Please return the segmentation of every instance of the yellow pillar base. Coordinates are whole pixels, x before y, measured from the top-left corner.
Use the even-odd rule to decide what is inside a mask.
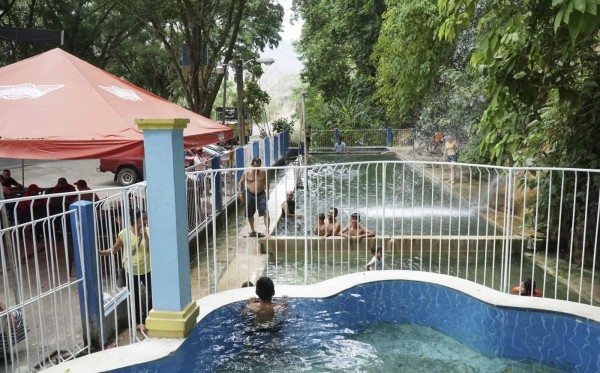
[[[181,311],[166,311],[150,310],[149,315],[145,320],[145,324],[148,330],[149,336],[157,338],[185,338],[191,331],[196,324],[196,321],[199,314],[199,308],[194,300]]]

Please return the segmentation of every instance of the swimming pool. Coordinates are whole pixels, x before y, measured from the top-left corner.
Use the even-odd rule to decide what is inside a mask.
[[[466,281],[446,276],[408,271],[382,271],[350,275],[311,286],[282,286],[277,288],[278,295],[288,292],[292,296],[289,315],[278,329],[265,331],[257,330],[239,314],[244,300],[253,289],[237,289],[207,297],[200,301],[202,319],[194,330],[175,352],[166,358],[115,370],[115,372],[168,372],[253,370],[270,369],[330,371],[334,370],[377,371],[393,368],[399,371],[447,371],[455,367],[463,371],[542,371],[559,370],[581,372],[600,371],[600,325],[594,307],[552,300],[512,296],[500,293]],[[147,352],[152,349],[152,342],[132,346]],[[575,312],[576,316],[565,314],[567,310]]]

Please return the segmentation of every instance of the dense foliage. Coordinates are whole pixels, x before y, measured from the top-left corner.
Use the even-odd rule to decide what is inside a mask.
[[[453,40],[478,9],[484,9],[484,15],[479,22],[476,48],[471,58],[471,65],[484,79],[490,100],[477,128],[482,137],[481,150],[498,163],[522,165],[542,165],[585,168],[597,168],[599,161],[600,133],[597,129],[600,110],[599,100],[600,58],[598,44],[600,17],[597,0],[537,0],[484,2],[471,0],[440,0],[440,9],[445,19],[439,30],[440,39]],[[557,214],[540,228],[550,233],[551,247],[565,245],[565,251],[573,251],[577,261],[592,260],[591,256],[584,257],[583,252],[592,253],[597,216],[587,211],[598,211],[598,200],[586,200],[586,194],[576,191],[589,190],[594,196],[600,188],[598,177],[578,178],[570,173],[561,178],[543,178],[541,185],[522,185],[523,188],[538,188],[541,194],[540,221],[545,221],[546,211],[571,211],[563,216]],[[571,195],[559,196],[552,193],[560,184],[575,192]],[[559,241],[561,234],[571,239]]]
[[[388,9],[385,14],[380,35],[371,59],[376,63],[377,69],[376,80],[377,91],[375,96],[386,108],[389,115],[404,120],[414,118],[416,112],[420,109],[423,97],[437,81],[440,67],[448,63],[453,51],[452,45],[436,38],[436,32],[441,20],[434,0],[397,0],[388,2]]]
[[[332,126],[377,127],[386,125],[382,110],[371,100],[375,89],[373,80],[376,69],[371,59],[372,50],[377,41],[385,8],[384,0],[359,0],[355,1],[335,0],[294,0],[294,9],[304,22],[300,39],[296,44],[296,48],[304,65],[301,75],[302,80],[307,86],[307,122],[315,130]]]

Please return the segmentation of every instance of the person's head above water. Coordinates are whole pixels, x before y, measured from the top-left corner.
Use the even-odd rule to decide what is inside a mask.
[[[535,291],[536,287],[536,283],[531,279],[533,278],[526,278],[521,284],[521,294],[524,295],[530,295]]]
[[[265,301],[270,302],[275,293],[274,285],[271,279],[267,277],[260,277],[257,281],[255,286],[257,295],[261,301]]]
[[[337,217],[338,213],[338,209],[334,207],[330,207],[328,211],[328,217],[330,220],[334,220]]]

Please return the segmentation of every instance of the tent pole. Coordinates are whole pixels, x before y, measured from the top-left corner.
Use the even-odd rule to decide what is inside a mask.
[[[1,238],[3,242],[2,248],[4,248],[7,255],[6,261],[7,259],[6,268],[11,274],[12,279],[14,286],[10,286],[14,289],[15,303],[21,303],[20,291],[21,287],[19,286],[17,274],[15,268],[15,260],[12,243],[8,229],[6,232],[1,234]],[[9,226],[6,209],[6,204],[0,205],[1,225],[3,229],[7,229]],[[2,190],[0,190],[0,201],[4,201],[4,194]],[[5,259],[4,255],[1,256],[0,261],[4,261]]]
[[[25,175],[24,170],[25,164],[24,159],[21,159],[21,171],[22,175],[20,176],[22,176],[21,180],[22,178],[22,183],[21,183],[24,187],[25,185]]]

